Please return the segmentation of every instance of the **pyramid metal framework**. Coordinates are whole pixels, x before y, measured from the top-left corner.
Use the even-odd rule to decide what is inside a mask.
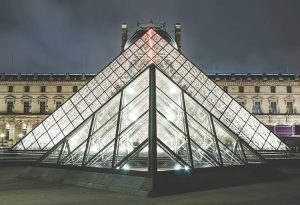
[[[210,79],[198,68],[194,65],[172,44],[165,40],[156,28],[149,26],[142,34],[105,68],[77,92],[58,109],[11,148],[14,150],[49,151],[44,158],[44,162],[56,161],[61,164],[78,164],[90,166],[126,167],[130,161],[142,157],[153,157],[153,153],[162,153],[172,161],[174,166],[186,167],[207,166],[214,166],[230,164],[241,164],[262,161],[255,150],[270,150],[275,151],[290,150],[288,146]],[[163,78],[183,93],[174,98],[171,93],[154,84],[156,96],[152,96],[151,90],[141,92],[140,96],[133,99],[125,94],[131,92],[129,88],[142,89],[143,82],[154,83],[146,78],[136,86],[127,86],[135,83],[145,75],[155,78]],[[157,99],[156,105],[165,106],[172,114],[150,106],[153,99]],[[151,70],[156,70],[157,75],[151,76]],[[128,114],[128,122],[121,121]],[[139,116],[137,122],[134,116],[137,111]],[[150,125],[155,126],[154,134]],[[138,98],[141,102],[135,102]],[[109,163],[105,163],[105,157]],[[84,155],[80,154],[84,150]]]

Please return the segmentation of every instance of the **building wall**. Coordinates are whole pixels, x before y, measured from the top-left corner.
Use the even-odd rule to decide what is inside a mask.
[[[10,146],[27,133],[38,124],[47,116],[55,110],[58,102],[62,103],[68,99],[73,93],[73,87],[77,86],[78,91],[88,80],[95,76],[92,74],[88,75],[82,74],[46,74],[42,75],[34,74],[1,74],[0,81],[0,136],[3,140],[4,145]],[[255,102],[261,103],[261,113],[255,114],[257,118],[267,125],[276,132],[276,127],[280,128],[285,127],[300,126],[300,82],[297,75],[283,75],[277,74],[273,75],[259,74],[254,75],[246,74],[217,74],[209,76],[239,102],[244,104],[247,110],[251,112],[255,111]],[[276,107],[277,113],[270,113],[270,108],[271,102],[276,102]],[[41,102],[45,102],[46,106],[46,113],[40,113],[40,106]],[[24,113],[24,103],[28,101],[30,106],[29,113]],[[13,102],[13,113],[8,113],[8,102]],[[292,103],[292,113],[288,113],[287,106],[288,102]],[[30,92],[25,92],[25,86],[30,86]],[[46,86],[46,91],[41,93],[41,86]],[[275,86],[275,93],[271,93],[271,86]],[[292,90],[291,94],[286,91],[289,85]],[[9,93],[9,86],[13,86],[13,91]],[[57,92],[57,86],[61,86],[61,92]],[[259,92],[255,92],[255,86],[259,87]],[[240,92],[240,87],[243,87],[243,92]],[[298,132],[293,132],[294,136]]]

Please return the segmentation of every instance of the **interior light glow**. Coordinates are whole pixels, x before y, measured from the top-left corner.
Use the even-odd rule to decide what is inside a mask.
[[[187,171],[190,169],[188,168],[190,167],[186,166],[183,168]]]
[[[135,95],[136,93],[135,88],[134,90],[133,86],[131,86],[127,88],[126,91],[127,93],[131,95]]]
[[[136,110],[132,110],[132,111],[128,113],[127,118],[130,122],[131,122],[135,121],[138,117],[138,111]]]
[[[171,109],[169,108],[167,108],[165,109],[166,113],[165,111],[166,117],[167,119],[173,122],[175,121],[177,117],[175,112]]]
[[[181,168],[182,167],[178,164],[177,163],[174,167],[175,170],[180,170]]]
[[[90,148],[90,153],[98,153],[96,152],[100,151],[99,147],[96,145],[92,146]]]
[[[130,168],[130,166],[126,164],[126,165],[123,166],[122,169],[127,170],[131,169]]]

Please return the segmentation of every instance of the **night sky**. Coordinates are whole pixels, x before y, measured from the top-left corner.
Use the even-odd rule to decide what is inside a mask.
[[[174,34],[174,24],[178,22],[182,24],[182,52],[194,63],[206,72],[211,73],[299,73],[300,69],[300,1],[286,0],[209,0],[205,1],[171,0],[116,0],[98,1],[86,0],[82,1],[72,0],[67,1],[59,0],[52,1],[30,0],[0,0],[0,72],[29,73],[80,73],[84,72],[97,73],[120,53],[121,24],[125,22],[129,28],[129,36],[135,31],[137,22],[166,22],[168,31],[173,38]]]

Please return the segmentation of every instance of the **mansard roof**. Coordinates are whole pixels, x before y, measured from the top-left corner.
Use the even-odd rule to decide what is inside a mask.
[[[14,73],[2,73],[0,77],[0,81],[50,81],[48,80],[55,81],[62,81],[66,80],[75,81],[82,81],[89,80],[95,77],[97,75],[93,73],[65,73],[32,73],[28,74]],[[214,80],[233,80],[231,79],[240,80],[292,80],[299,81],[300,74],[274,73],[254,73],[250,74],[250,73],[245,74],[239,73],[217,73],[213,74],[207,74],[207,76]]]

